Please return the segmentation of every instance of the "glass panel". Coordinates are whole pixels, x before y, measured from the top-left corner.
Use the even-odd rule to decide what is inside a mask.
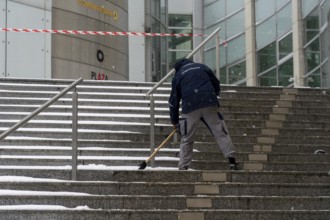
[[[277,10],[278,10],[284,6],[286,4],[292,1],[290,0],[277,0],[276,3]],[[290,13],[291,15],[291,12]]]
[[[290,30],[291,30],[292,26],[292,15],[291,11],[292,11],[291,3],[289,4],[279,12],[277,14],[277,36],[279,37],[286,33]]]
[[[258,23],[264,20],[269,17],[275,13],[276,5],[275,6],[276,1],[272,0],[257,0],[255,4],[256,12],[256,23]]]
[[[322,87],[329,88],[330,88],[330,80],[329,65],[329,61],[327,61],[322,67]]]
[[[192,16],[190,15],[182,15],[172,14],[170,15],[169,16],[169,27],[175,27],[188,28],[192,28]]]
[[[233,84],[246,78],[246,68],[245,61],[242,62],[233,66],[228,69],[228,74],[229,80],[228,78],[229,84]]]
[[[228,84],[227,79],[227,73],[226,68],[221,68],[220,71],[220,83],[223,84]]]
[[[319,1],[320,0],[302,0],[302,13],[303,17],[305,17],[318,5]]]
[[[223,22],[225,21],[221,22],[209,28],[205,29],[205,34],[208,35],[212,33],[213,31],[219,27],[221,27],[220,34],[220,39],[225,40],[226,38],[226,33],[225,22]],[[207,44],[206,42],[205,48],[207,48],[215,46],[215,39],[211,39]]]
[[[187,50],[192,50],[193,46],[193,44],[192,37],[176,37],[174,36],[169,38],[169,47],[170,49]],[[185,30],[174,29],[170,30],[170,33],[175,34],[184,34],[189,33],[187,34],[192,34],[192,30]]]
[[[279,86],[283,86],[285,87],[293,83],[293,59],[291,59],[279,66],[278,71],[278,84]]]
[[[263,48],[265,46],[272,42],[276,39],[276,16],[271,17],[271,18],[257,26],[256,34],[257,44],[257,49]]]
[[[280,40],[278,44],[279,44],[279,60],[283,59],[285,57],[293,52],[293,45],[292,38],[292,34],[290,34],[284,38],[281,40]]]
[[[330,1],[328,0],[324,1],[324,2],[321,7],[321,27],[323,27],[323,25],[327,24],[329,9],[330,11]]]
[[[315,68],[319,65],[320,65],[320,47],[319,38],[318,38],[313,42],[305,49],[306,63],[307,72],[309,72]]]
[[[276,45],[277,44],[273,43],[271,44],[257,52],[257,62],[258,73],[261,73],[267,70],[276,65]]]
[[[330,37],[329,39],[329,30],[325,30],[321,35],[321,61],[323,61],[327,58],[329,57],[330,42],[329,41]]]
[[[238,13],[227,19],[229,20],[225,21],[227,22],[227,33],[226,37],[227,39],[233,36],[243,32],[245,31],[245,26],[243,20],[244,22],[244,11],[242,11]]]
[[[215,49],[213,49],[206,52],[205,53],[205,61],[206,65],[207,65],[213,70],[215,70],[216,63],[215,62],[216,60]],[[220,47],[220,66],[221,68],[226,66],[227,62],[226,57],[226,48],[222,47]]]
[[[240,9],[244,8],[244,0],[227,0],[227,8],[226,12],[228,16],[229,15],[234,12]]]
[[[204,26],[209,26],[216,22],[217,21],[225,17],[225,0],[219,0],[209,5],[204,8]]]
[[[190,52],[180,51],[181,52],[175,51],[176,52],[172,51],[170,51],[168,52],[169,60],[168,58],[169,63],[169,67],[172,68],[173,68],[174,65],[176,61],[187,56]]]
[[[321,80],[320,73],[320,69],[318,69],[310,75],[305,79],[305,85],[309,86],[310,87],[320,87],[321,83],[320,84]]]
[[[239,61],[239,60],[244,58],[245,56],[245,35],[242,35],[237,38],[229,42],[227,48],[227,53],[228,57],[227,64],[228,64]]]
[[[205,52],[205,63],[208,67],[214,71],[216,69],[215,66],[216,66],[215,61],[215,49]]]
[[[305,39],[305,43],[307,43],[319,33],[319,10],[315,9],[307,18],[305,18],[304,22],[306,34]]]
[[[204,0],[204,5],[207,5],[212,3],[218,0]]]
[[[258,82],[259,86],[276,86],[277,84],[277,76],[276,69],[273,69],[268,72],[264,74],[263,75],[258,77]]]

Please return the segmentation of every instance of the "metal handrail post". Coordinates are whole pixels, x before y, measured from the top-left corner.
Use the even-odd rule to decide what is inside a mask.
[[[216,48],[215,50],[216,54],[215,58],[216,60],[215,64],[216,62],[216,75],[219,80],[220,80],[220,38],[219,33],[218,31],[215,37],[216,39]]]
[[[2,140],[22,126],[24,125],[30,120],[38,114],[44,110],[60,98],[77,85],[83,81],[82,77],[74,82],[69,86],[61,92],[51,99],[44,104],[22,120],[0,135],[0,141]]]
[[[78,95],[76,91],[77,90],[75,90],[72,95],[72,180],[77,180],[77,174],[78,156],[78,146],[77,142],[78,138]]]
[[[150,98],[150,149],[151,153],[153,153],[155,149],[155,104],[154,97],[151,93]],[[151,167],[155,167],[155,160],[153,157],[151,160]]]
[[[221,30],[221,27],[219,27],[213,32],[200,44],[189,54],[184,58],[190,59],[188,58],[190,58],[201,48],[215,35]],[[150,94],[151,94],[161,85],[175,72],[175,69],[172,69],[169,73],[164,76],[155,86],[146,93],[146,96],[150,96]]]

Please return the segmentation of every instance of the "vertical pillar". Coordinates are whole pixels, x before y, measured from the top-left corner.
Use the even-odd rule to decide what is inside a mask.
[[[301,10],[302,6],[302,1],[300,0],[292,0],[292,22],[293,28],[292,26],[293,34],[293,50],[294,72],[294,87],[304,86],[304,81],[305,65],[304,59],[303,38],[303,23]]]
[[[204,13],[204,1],[198,0],[194,0],[193,3],[193,33],[196,34],[203,34]],[[205,63],[204,56],[204,48],[203,48],[197,52],[194,56],[194,61],[203,63],[204,61]],[[193,48],[196,48],[203,40],[203,38],[199,37],[195,37],[193,40]]]
[[[255,0],[245,0],[245,22],[246,54],[246,70],[247,86],[256,86],[257,84],[256,52],[256,34],[255,17]]]

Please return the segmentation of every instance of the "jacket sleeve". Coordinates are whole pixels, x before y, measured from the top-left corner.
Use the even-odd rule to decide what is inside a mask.
[[[174,124],[178,124],[179,122],[179,111],[181,96],[180,92],[180,88],[178,85],[177,80],[175,77],[172,82],[172,87],[171,94],[169,100],[169,106],[171,123]]]
[[[212,70],[208,68],[207,69],[206,71],[209,76],[211,80],[211,82],[217,95],[220,95],[220,82],[214,74]]]

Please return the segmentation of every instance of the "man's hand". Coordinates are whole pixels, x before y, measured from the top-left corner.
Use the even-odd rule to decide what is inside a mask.
[[[173,124],[173,130],[177,130],[175,131],[180,135],[181,135],[180,130],[180,125],[178,122],[177,124]]]

